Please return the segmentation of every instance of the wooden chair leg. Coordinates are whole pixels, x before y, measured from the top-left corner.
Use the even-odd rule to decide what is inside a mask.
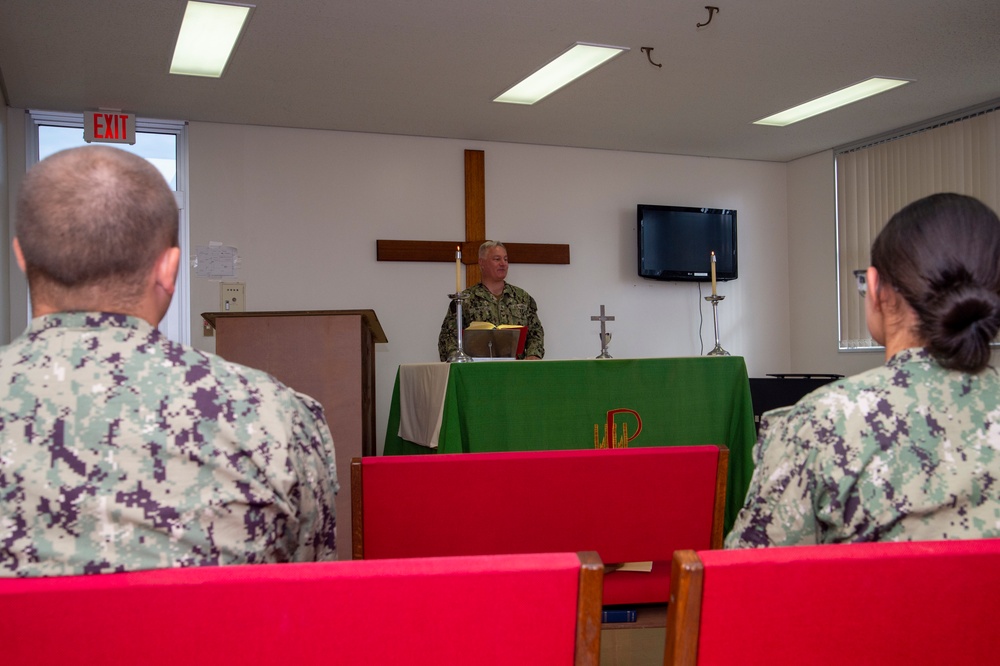
[[[697,661],[700,613],[703,584],[703,566],[696,552],[692,550],[681,550],[674,553],[671,575],[671,590],[666,623],[667,634],[664,664],[668,666],[694,666]]]
[[[728,475],[729,449],[723,445],[719,445],[719,457],[718,461],[714,512],[711,539],[711,549],[721,549],[723,546],[725,515],[727,493]]]
[[[575,660],[575,666],[598,666],[600,655],[601,620],[604,566],[597,553],[593,551],[579,553],[581,561],[580,589],[578,605],[577,632]]]
[[[351,481],[352,521],[351,537],[352,541],[352,560],[364,559],[364,550],[363,501],[363,480],[362,459],[357,457],[352,459],[350,471]]]

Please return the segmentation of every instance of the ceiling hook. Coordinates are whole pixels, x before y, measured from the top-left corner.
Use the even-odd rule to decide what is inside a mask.
[[[698,28],[704,27],[710,24],[715,13],[719,11],[719,8],[714,6],[704,6],[709,12],[709,16],[708,20],[704,23],[697,23],[696,26]]]
[[[651,64],[659,68],[662,68],[662,63],[656,63],[652,61],[651,54],[653,47],[640,47],[642,52],[646,53],[648,59]]]

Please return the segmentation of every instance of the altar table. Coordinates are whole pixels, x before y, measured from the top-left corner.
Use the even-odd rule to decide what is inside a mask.
[[[433,453],[593,448],[598,443],[628,440],[628,447],[723,444],[730,448],[725,525],[728,533],[743,502],[753,470],[752,448],[756,440],[747,370],[742,356],[719,357],[486,362],[401,365],[393,390],[384,448],[385,455]],[[411,412],[423,415],[425,423],[408,424],[407,434],[417,428],[422,434],[413,438],[426,440],[421,445],[400,436],[401,376],[416,376],[402,387]]]

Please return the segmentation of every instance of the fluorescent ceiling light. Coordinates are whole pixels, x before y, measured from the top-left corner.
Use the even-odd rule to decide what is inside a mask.
[[[759,120],[755,121],[754,124],[774,126],[785,126],[886,91],[906,84],[912,81],[903,79],[874,77],[832,93]]]
[[[223,72],[247,21],[253,6],[202,2],[191,0],[187,5],[175,48],[169,72],[175,74],[219,78]]]
[[[497,102],[531,105],[537,102],[593,69],[629,49],[625,47],[606,46],[582,43],[578,43],[570,49],[493,100]]]

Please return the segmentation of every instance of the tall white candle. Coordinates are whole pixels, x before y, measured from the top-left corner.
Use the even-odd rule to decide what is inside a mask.
[[[457,294],[461,293],[461,246],[456,246],[456,262],[455,266],[456,276],[456,286],[455,293]]]
[[[717,295],[716,270],[716,256],[714,250],[711,253],[711,277],[712,295],[713,297]]]

